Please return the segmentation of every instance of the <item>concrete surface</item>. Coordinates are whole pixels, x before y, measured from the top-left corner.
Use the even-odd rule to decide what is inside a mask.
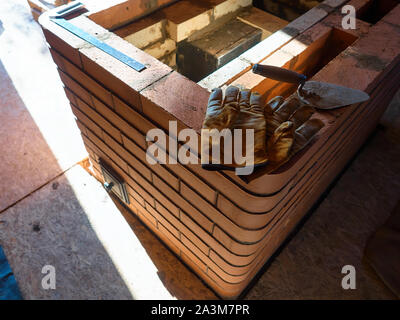
[[[31,16],[27,2],[21,0],[17,1],[0,1],[0,145],[2,149],[0,156],[1,169],[0,174],[0,212],[57,176],[85,157],[86,153],[64,92],[61,82],[46,45],[40,28]]]
[[[146,250],[154,248],[142,245],[136,233],[140,236],[143,232],[128,214],[126,220],[100,183],[77,164],[64,174],[1,214],[0,219],[0,244],[3,248],[25,299],[173,299],[176,294],[181,298],[194,299],[198,295],[212,297],[212,293],[205,291],[200,281],[188,270],[175,262],[160,271],[151,258],[156,252],[155,261],[171,261],[172,254],[167,250],[152,235],[150,240],[155,249],[149,255]],[[56,290],[44,290],[41,284],[43,277],[42,268],[47,265],[54,266],[56,271]],[[178,289],[168,290],[162,281],[168,281],[169,274],[176,276],[179,270],[179,278],[175,279],[176,283],[181,279],[190,279],[181,283]],[[147,238],[151,234],[147,230]],[[191,287],[185,288],[188,283]]]
[[[194,299],[215,298],[214,294],[143,226],[138,220],[106,194],[98,182],[75,164],[86,156],[56,71],[42,37],[40,29],[32,19],[25,0],[0,2],[0,143],[2,150],[0,156],[0,242],[10,263],[25,299]],[[363,251],[367,239],[387,218],[400,197],[400,95],[399,91],[381,121],[383,127],[377,130],[307,221],[263,272],[244,298],[251,299],[391,299],[395,298],[363,260]],[[341,268],[346,264],[354,265],[357,273],[357,290],[343,290],[341,286]],[[41,272],[43,265],[54,265],[56,269],[56,290],[44,290],[40,284],[44,276]]]

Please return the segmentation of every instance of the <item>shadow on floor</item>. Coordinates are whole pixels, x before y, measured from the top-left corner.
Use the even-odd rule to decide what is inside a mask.
[[[35,122],[30,115],[1,62],[0,63],[0,117],[1,121],[0,134],[0,144],[3,150],[0,155],[0,244],[3,248],[25,299],[99,299],[132,298],[131,294],[95,232],[72,188],[59,166]],[[57,273],[57,290],[44,290],[41,285],[41,280],[44,275],[41,271],[44,265],[54,265]]]
[[[218,299],[211,289],[182,262],[177,258],[175,254],[166,247],[151,230],[146,227],[136,216],[131,213],[129,209],[124,206],[116,196],[110,196],[130,226],[158,270],[158,276],[170,293],[178,299],[193,300]]]

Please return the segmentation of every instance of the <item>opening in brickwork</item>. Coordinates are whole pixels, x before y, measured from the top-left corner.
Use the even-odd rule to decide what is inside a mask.
[[[316,56],[315,62],[307,66],[304,74],[306,74],[309,78],[313,76],[332,60],[353,43],[357,40],[357,37],[349,33],[339,29],[333,28],[329,36],[324,44],[321,49],[314,53]]]
[[[373,24],[377,23],[380,20],[398,4],[400,3],[398,0],[372,0],[367,3],[357,12],[357,16],[359,19],[367,22]]]
[[[97,23],[110,30],[142,50],[148,53],[190,79],[196,82],[201,80],[272,34],[287,25],[290,22],[264,10],[263,6],[254,6],[260,1],[244,0],[201,0],[197,1],[181,0],[179,1],[166,1],[150,13],[135,19],[121,26],[97,17],[91,17]]]
[[[358,39],[357,37],[340,29],[332,28],[333,29],[326,34],[322,35],[319,39],[315,41],[304,51],[286,64],[285,67],[307,75],[309,79],[321,70],[332,60]],[[268,79],[267,78],[258,90],[261,93],[265,96],[267,100],[279,95],[286,97],[293,93],[297,88],[297,86]],[[291,168],[297,161],[301,157],[302,153],[300,152],[276,172],[281,173]],[[248,182],[264,174],[263,170],[261,169],[249,176],[241,177],[244,181]]]
[[[279,17],[288,21],[291,21],[297,18],[309,10],[323,1],[324,0],[254,0],[253,5],[259,8]]]
[[[315,41],[305,50],[299,55],[288,62],[284,67],[294,70],[305,75],[309,78],[313,76],[326,66],[331,61],[354,42],[357,40],[357,37],[349,33],[333,27],[329,32],[323,35]],[[264,84],[257,89],[268,99],[278,95],[287,96],[293,93],[297,87],[291,84],[274,81],[275,80],[266,79]]]

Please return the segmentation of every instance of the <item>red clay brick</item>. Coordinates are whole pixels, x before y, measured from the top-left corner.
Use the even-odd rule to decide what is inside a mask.
[[[142,218],[143,219],[147,220],[150,223],[155,227],[157,228],[157,221],[146,209],[141,206],[136,209],[138,209],[138,213]],[[147,222],[146,224],[148,224]]]
[[[122,100],[115,96],[113,96],[114,104],[115,111],[124,119],[127,121],[145,135],[146,135],[148,131],[157,127],[148,120],[141,115],[128,105],[122,101]]]
[[[61,52],[71,61],[77,66],[81,68],[82,66],[80,56],[77,47],[81,46],[85,42],[75,36],[70,43],[66,42],[64,37],[61,39],[56,35],[54,33],[43,28],[43,32],[47,42],[53,48],[59,52]],[[65,34],[69,32],[60,28]]]
[[[204,255],[208,256],[210,249],[201,239],[188,229],[187,232],[181,234],[185,234],[185,236],[201,250]]]
[[[127,171],[128,167],[127,163],[99,138],[89,130],[88,131],[88,138],[102,150],[104,151],[104,153],[108,155],[112,160],[116,162],[116,164],[124,170]],[[103,135],[105,134],[103,131]]]
[[[169,163],[165,165],[172,171],[176,173],[179,178],[195,188],[198,193],[200,194],[210,202],[214,204],[216,203],[216,193],[213,188],[212,188],[204,182],[192,172],[186,168],[186,166],[179,164],[181,163],[175,164],[169,164]]]
[[[95,177],[99,180],[99,181],[104,182],[102,175],[99,170],[98,171],[95,167],[94,170]]]
[[[187,257],[186,259],[190,259],[201,271],[205,272],[207,271],[207,267],[205,263],[194,254],[187,248],[184,246],[182,246],[181,249],[181,256],[185,255]],[[185,259],[183,256],[182,258]]]
[[[55,13],[52,11],[48,11],[41,15],[39,22],[41,25],[47,41],[53,47],[60,52],[61,52],[72,61],[78,66],[80,66],[80,62],[76,53],[77,50],[82,47],[86,47],[91,46],[86,42],[65,29],[51,21],[50,16]],[[109,31],[104,29],[100,30],[96,23],[93,22],[84,15],[81,15],[70,19],[70,22],[77,25],[88,33],[93,34],[100,38],[104,36],[104,33]]]
[[[128,194],[128,195],[130,202],[128,206],[131,208],[133,207],[135,210],[136,212],[134,213],[138,215],[142,212],[145,211],[145,202],[143,202],[143,204],[139,201],[137,201],[135,197],[134,197],[130,194]],[[156,223],[154,225],[156,228]]]
[[[246,257],[241,257],[231,252],[227,249],[212,236],[204,230],[187,215],[181,211],[181,221],[201,239],[208,245],[212,248],[218,252],[218,254],[222,256],[225,260],[230,261],[234,264],[241,265],[246,265],[250,260]]]
[[[157,198],[160,198],[160,195],[157,196],[157,195],[156,195]],[[153,192],[155,192],[153,191]],[[128,181],[129,182],[129,181]],[[143,184],[143,183],[142,184]],[[153,193],[154,194],[154,193]]]
[[[191,257],[190,257],[183,252],[182,251],[180,256],[184,263],[199,276],[205,281],[209,283],[210,279],[206,273],[203,263],[198,263],[197,260],[199,259],[192,260]]]
[[[87,149],[89,153],[89,157],[92,167],[98,171],[101,172],[101,169],[97,162],[95,160],[96,157],[95,154],[90,152],[89,149]]]
[[[84,67],[84,70],[94,78],[101,82],[103,86],[104,86],[112,92],[120,96],[130,104],[140,109],[140,100],[137,92],[130,88],[125,82],[118,79],[97,64],[97,59],[93,57],[94,61],[90,58],[83,54],[81,55]],[[96,52],[100,55],[105,53],[97,49],[100,52]],[[92,52],[89,56],[93,56]]]
[[[161,125],[164,129],[168,130],[170,120],[178,120],[178,130],[188,127],[200,131],[204,117],[209,95],[208,91],[176,72],[173,72],[167,76],[161,79],[141,92],[143,113]]]
[[[158,230],[163,234],[167,236],[172,243],[176,246],[181,249],[182,245],[179,239],[178,239],[164,226],[160,223],[158,223]]]
[[[86,130],[86,128],[82,122],[81,122],[77,119],[75,119],[76,124],[81,132],[85,135],[87,135]]]
[[[357,37],[363,36],[364,34],[368,33],[370,26],[370,24],[366,22],[359,19],[356,19],[356,29],[352,29],[342,30],[337,27],[341,25],[341,24],[343,17],[343,15],[339,12],[336,12],[332,13],[322,21],[322,24],[335,28],[340,31],[343,32],[350,34]]]
[[[98,37],[104,42],[113,47],[117,47],[122,52],[136,60],[146,65],[146,69],[140,73],[136,71],[97,48],[83,42],[77,37],[50,21],[48,15],[40,19],[41,26],[58,35],[67,42],[79,40],[82,45],[78,46],[83,69],[96,80],[104,84],[107,88],[116,93],[126,101],[136,106],[140,109],[140,101],[137,92],[143,89],[162,77],[171,72],[170,68],[151,56],[143,52],[127,42],[93,22],[84,15],[78,17],[71,20],[72,23],[77,24],[85,31]]]
[[[206,265],[209,260],[207,256],[191,241],[185,236],[182,233],[181,235],[181,240],[184,245],[203,262],[204,262]]]
[[[156,211],[158,214],[157,218],[161,221],[165,220],[165,219],[172,223],[172,225],[180,230],[181,230],[180,225],[179,217],[175,215],[165,207],[157,200],[156,202],[155,200],[155,204],[154,209],[155,207]]]
[[[282,240],[276,239],[279,238],[275,235],[274,234],[270,240],[273,240],[274,244],[272,245],[272,249],[268,247],[265,249],[268,249],[270,251],[268,252],[264,250],[262,255],[260,255],[257,259],[257,261],[260,261],[260,258],[264,257],[262,256],[268,257],[272,254],[273,250],[275,250],[279,244]],[[287,234],[287,230],[286,232],[279,231],[279,237],[282,237],[282,234]],[[292,218],[291,220],[291,226],[293,227],[294,224],[298,222],[295,221],[294,222]],[[347,155],[349,154],[346,152],[341,152],[338,154]],[[321,189],[321,187],[316,185],[314,189]],[[252,268],[253,271],[258,269],[256,264],[256,268]],[[300,211],[299,210],[297,207],[296,212]],[[311,202],[307,205],[311,206]],[[305,193],[308,194],[312,194],[309,192]],[[330,178],[327,178],[327,180],[328,182]],[[287,223],[285,223],[285,228],[287,225]],[[288,222],[289,222],[289,220],[285,221]],[[277,232],[276,230],[273,232]]]
[[[95,109],[116,127],[123,132],[132,139],[143,148],[146,148],[146,144],[144,136],[142,134],[120,117],[111,109],[95,97],[92,97]]]
[[[142,16],[147,15],[154,11],[175,1],[176,0],[157,0],[156,2],[148,3],[144,3],[140,1],[135,1],[123,2],[115,3],[110,6],[107,1],[105,3],[105,8],[100,9],[93,12],[89,15],[90,19],[94,21],[105,28],[109,29],[113,29],[121,25],[124,25],[133,20],[135,20]]]
[[[156,176],[153,176],[153,181],[154,185],[177,204],[180,208],[186,212],[197,222],[208,231],[211,232],[213,224],[209,219],[192,206],[189,202],[184,199],[177,193],[165,184],[161,179]]]
[[[92,102],[91,95],[79,84],[60,69],[58,69],[60,76],[61,79],[65,86],[76,95],[88,104],[92,104]]]
[[[175,227],[173,221],[166,219],[161,215],[153,208],[148,204],[147,203],[146,208],[151,214],[153,216],[156,218],[159,224],[161,223],[164,227],[168,229],[175,237],[179,239],[180,238],[180,234],[179,230]],[[171,214],[170,218],[174,219],[172,215]]]
[[[250,267],[248,266],[242,267],[238,266],[234,266],[228,262],[227,262],[216,253],[212,250],[210,250],[210,254],[209,255],[211,260],[215,263],[223,270],[228,273],[232,275],[242,275],[248,272],[248,271]]]
[[[132,167],[144,177],[151,182],[152,178],[151,171],[140,161],[133,155],[129,152],[121,145],[110,136],[104,132],[103,131],[103,135],[105,143],[111,148],[121,157]]]
[[[108,104],[113,105],[112,97],[110,92],[105,89],[97,82],[81,70],[67,60],[60,54],[52,50],[52,54],[57,56],[63,62],[59,66],[61,69],[82,86],[84,87],[94,95],[98,97]]]
[[[199,208],[201,212],[215,223],[215,224],[220,226],[222,232],[219,232],[215,235],[214,233],[216,228],[214,228],[213,236],[214,234],[218,240],[223,241],[227,248],[230,248],[231,245],[224,240],[229,239],[232,237],[237,240],[230,239],[234,242],[238,241],[247,242],[253,242],[257,241],[263,237],[264,231],[262,230],[245,230],[230,220],[223,214],[212,205],[203,199],[194,191],[185,184],[181,182],[181,191],[182,195],[192,203],[195,203],[197,208]],[[220,237],[220,233],[224,233],[224,238]],[[230,236],[226,235],[229,234]]]
[[[121,143],[122,143],[122,138],[119,130],[114,126],[106,120],[90,106],[87,104],[82,100],[77,97],[76,96],[77,105],[81,111],[87,115],[93,121],[106,132],[112,136],[115,139]],[[100,137],[104,137],[104,135]]]
[[[103,160],[107,160],[107,162],[110,162],[111,160],[108,156],[103,153],[98,146],[93,143],[88,137],[88,136],[81,134],[82,137],[85,145],[85,147],[89,147],[92,152],[93,152],[95,156],[94,161],[95,159],[98,163],[99,161],[99,159],[102,158]],[[89,130],[87,127],[86,132],[89,132]]]
[[[127,191],[130,197],[130,201],[132,197],[135,201],[139,203],[140,205],[145,206],[145,202],[143,198],[144,197],[141,197],[139,193],[138,193],[128,184],[126,184]]]
[[[126,149],[128,150],[137,157],[149,167],[149,169],[153,171],[159,175],[164,180],[174,188],[174,189],[179,190],[179,179],[176,177],[166,169],[163,165],[159,164],[152,165],[147,162],[146,156],[146,152],[138,147],[137,145],[130,140],[124,136],[123,137],[123,143]]]
[[[146,151],[141,148],[133,141],[126,137],[127,136],[122,135],[123,145],[125,148],[133,154],[140,160],[148,166],[146,158]]]
[[[264,243],[266,242],[264,241],[263,241]],[[266,240],[268,239],[263,239]],[[249,245],[249,247],[250,247],[250,246]]]
[[[129,171],[132,177],[137,180],[139,184],[143,185],[145,189],[149,192],[164,206],[172,213],[176,216],[179,217],[179,209],[168,197],[163,194],[158,190],[151,184],[136,173],[133,168],[129,167],[130,171]]]
[[[320,8],[318,6],[311,9],[304,14],[300,16],[296,19],[287,25],[287,28],[294,29],[301,33],[308,29],[315,24],[327,16],[328,13],[324,10]]]
[[[76,98],[75,100],[75,95],[73,94],[71,90],[66,87],[64,87],[64,90],[68,99],[73,105],[77,105]]]
[[[141,111],[139,95],[138,91],[142,90],[169,73],[171,69],[153,57],[135,47],[131,44],[112,33],[110,33],[101,40],[106,43],[139,62],[146,65],[146,69],[140,72],[138,72],[130,67],[112,57],[106,53],[95,47],[85,48],[81,48],[80,52],[83,68],[87,73],[100,82],[108,89],[128,103]],[[104,30],[100,26],[98,30]]]
[[[127,174],[126,173],[121,171],[122,172],[119,172],[122,177],[128,184],[131,188],[133,192],[130,194],[135,197],[134,191],[135,192],[147,202],[154,206],[154,199],[150,193],[143,188]]]
[[[131,201],[128,206],[130,210],[130,213],[131,211],[134,215],[138,216],[138,211],[136,205],[135,207],[136,202],[133,198],[132,200],[130,196],[129,199]]]
[[[187,227],[158,202],[156,200],[156,209],[163,217],[169,221],[182,233],[195,244],[206,255],[208,255],[209,249],[209,247],[202,241]]]
[[[57,52],[57,51],[50,47],[49,50],[50,53],[52,57],[54,62],[57,66],[60,69],[64,71],[66,69],[63,61],[65,60],[61,58],[61,57]]]
[[[181,252],[180,251],[180,247],[177,246],[177,243],[174,237],[170,234],[166,228],[164,228],[164,230],[162,225],[161,228],[163,232],[162,233],[160,229],[153,230],[156,235],[161,241],[163,245],[164,245],[177,255],[179,257]]]
[[[73,105],[71,103],[71,108],[74,114],[77,118],[79,120],[83,123],[84,123],[86,127],[93,131],[97,136],[102,137],[102,132],[103,132],[101,128],[89,118],[77,108]],[[87,131],[85,130],[84,134],[87,135]]]
[[[181,239],[182,243],[200,258],[201,258],[202,261],[206,262],[208,257],[207,256],[199,247],[198,244],[201,243],[200,240],[195,239],[195,241],[190,240],[183,234],[181,234]]]

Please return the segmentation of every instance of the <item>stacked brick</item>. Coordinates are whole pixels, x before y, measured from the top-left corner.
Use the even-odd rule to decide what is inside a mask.
[[[281,30],[287,35],[275,38],[276,48],[270,46],[271,36],[247,52],[247,60],[237,59],[230,77],[211,77],[207,83],[232,84],[245,86],[259,91],[267,98],[280,94],[288,94],[296,88],[261,77],[250,72],[251,63],[263,63],[286,67],[308,74],[315,79],[364,90],[371,95],[371,99],[365,103],[334,110],[317,112],[314,116],[322,120],[326,125],[309,146],[277,172],[269,175],[258,172],[242,180],[231,172],[212,172],[203,170],[200,165],[165,164],[149,165],[144,156],[148,145],[145,138],[148,129],[157,128],[168,130],[170,119],[178,121],[178,131],[192,127],[199,133],[203,119],[209,91],[188,79],[84,16],[74,18],[72,22],[133,58],[145,64],[147,69],[139,73],[52,23],[46,14],[41,16],[40,21],[82,135],[97,177],[103,179],[99,162],[103,161],[125,180],[129,197],[129,208],[176,254],[222,297],[233,298],[240,295],[264,264],[283,242],[366,139],[398,87],[400,61],[399,24],[400,4],[385,10],[374,25],[364,21],[371,0],[350,0],[360,13],[356,30],[341,30],[341,14],[335,9],[347,1],[327,0],[310,14],[302,16]]]
[[[190,0],[182,0],[161,9],[141,19],[114,30],[116,34],[194,81],[200,80],[271,34],[285,26],[287,22],[252,6],[252,0],[206,0],[202,1]]]
[[[317,5],[323,1],[321,0],[261,0],[259,6],[265,10],[286,20],[291,21],[295,19]]]

